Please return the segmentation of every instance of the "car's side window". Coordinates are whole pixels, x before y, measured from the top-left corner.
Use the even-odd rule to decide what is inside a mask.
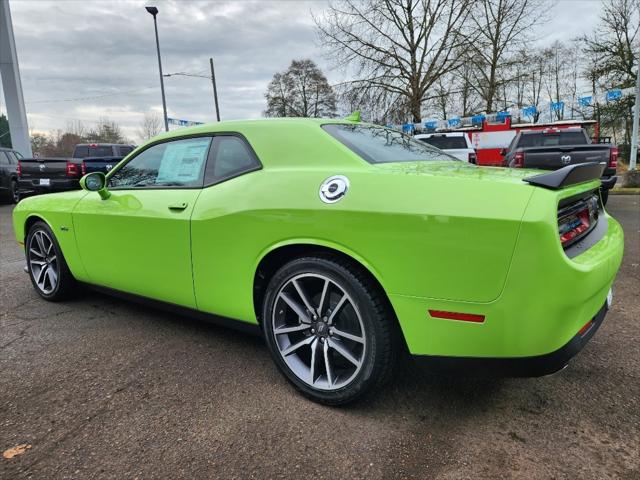
[[[262,166],[245,140],[239,136],[233,135],[220,135],[214,137],[209,160],[207,164],[205,176],[205,184],[210,185],[238,175],[259,169]]]
[[[7,152],[0,152],[0,165],[8,165],[11,163],[8,156]]]
[[[110,188],[135,188],[184,187],[201,187],[203,183],[205,165],[211,142],[211,137],[196,137],[165,142],[154,145],[144,150],[129,161],[110,176],[109,181]]]

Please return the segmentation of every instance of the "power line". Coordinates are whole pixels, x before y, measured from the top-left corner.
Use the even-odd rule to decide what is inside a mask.
[[[34,104],[57,103],[91,100],[121,95],[126,95],[143,91],[151,88],[155,88],[155,86],[148,86],[142,88],[133,90],[117,92],[103,94],[92,96],[80,97],[64,99],[46,100],[37,100],[26,103],[28,104]]]

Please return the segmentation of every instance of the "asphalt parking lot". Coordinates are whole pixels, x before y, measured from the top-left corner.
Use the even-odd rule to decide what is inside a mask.
[[[300,397],[276,370],[261,339],[94,293],[66,303],[50,304],[38,298],[23,270],[23,253],[13,238],[10,206],[0,206],[0,451],[25,443],[32,447],[13,459],[0,458],[0,479],[109,478],[365,478],[474,479],[487,478],[566,479],[640,478],[640,196],[612,196],[608,211],[622,222],[626,236],[625,258],[614,288],[614,306],[597,335],[569,367],[554,376],[535,379],[474,380],[433,376],[410,364],[387,390],[347,408],[325,408]]]

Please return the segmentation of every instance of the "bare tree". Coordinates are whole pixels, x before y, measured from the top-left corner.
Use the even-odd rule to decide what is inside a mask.
[[[466,30],[469,37],[476,40],[469,43],[472,52],[472,58],[477,76],[476,80],[473,84],[484,102],[484,106],[487,113],[494,111],[497,97],[504,91],[505,85],[513,81],[510,70],[518,59],[513,53],[520,49],[530,37],[530,31],[533,26],[544,20],[544,10],[545,0],[476,0]]]
[[[290,116],[295,117],[330,117],[336,115],[336,96],[324,75],[312,60],[294,60],[285,72],[275,74],[267,89],[265,96],[267,100],[267,108],[264,112],[265,116],[274,117]]]
[[[147,112],[144,116],[139,125],[137,132],[138,137],[143,141],[145,141],[157,135],[162,132],[163,128],[162,120],[158,113],[154,112]]]
[[[353,99],[360,97],[364,100],[380,99],[389,108],[407,108],[404,112],[386,111],[386,119],[408,113],[414,122],[420,122],[422,103],[430,98],[428,93],[440,78],[456,69],[462,61],[455,53],[465,40],[459,30],[469,14],[470,0],[338,0],[330,3],[326,13],[319,17],[315,17],[320,42],[327,48],[329,56],[336,65],[350,71],[357,78],[349,83]]]
[[[116,122],[104,117],[99,119],[95,127],[90,130],[84,138],[86,141],[98,143],[128,143],[127,139],[124,136],[119,126]]]
[[[608,0],[603,9],[598,26],[592,34],[580,38],[587,65],[584,76],[591,83],[593,91],[632,87],[635,80],[634,68],[637,62],[636,58],[640,49],[640,0]],[[625,145],[630,142],[632,123],[631,107],[634,101],[632,96],[627,96],[616,102],[596,105],[596,116],[604,128],[608,129],[615,139],[618,133],[623,133]],[[624,153],[621,149],[621,158],[625,158],[627,154],[625,146]]]

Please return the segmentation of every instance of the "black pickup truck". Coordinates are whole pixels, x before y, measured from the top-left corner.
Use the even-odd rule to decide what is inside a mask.
[[[74,149],[72,158],[41,158],[21,159],[18,165],[18,187],[21,196],[43,193],[50,193],[75,189],[79,189],[79,180],[84,174],[96,171],[108,172],[112,168],[125,156],[135,148],[133,145],[115,144],[78,144]]]
[[[514,168],[530,168],[548,170],[556,170],[569,165],[593,162],[606,164],[601,180],[602,182],[601,193],[603,204],[607,201],[609,191],[615,184],[617,179],[616,174],[618,151],[616,147],[610,144],[593,144],[583,128],[571,128],[562,129],[524,130],[517,133],[507,149],[502,149],[503,165]]]

